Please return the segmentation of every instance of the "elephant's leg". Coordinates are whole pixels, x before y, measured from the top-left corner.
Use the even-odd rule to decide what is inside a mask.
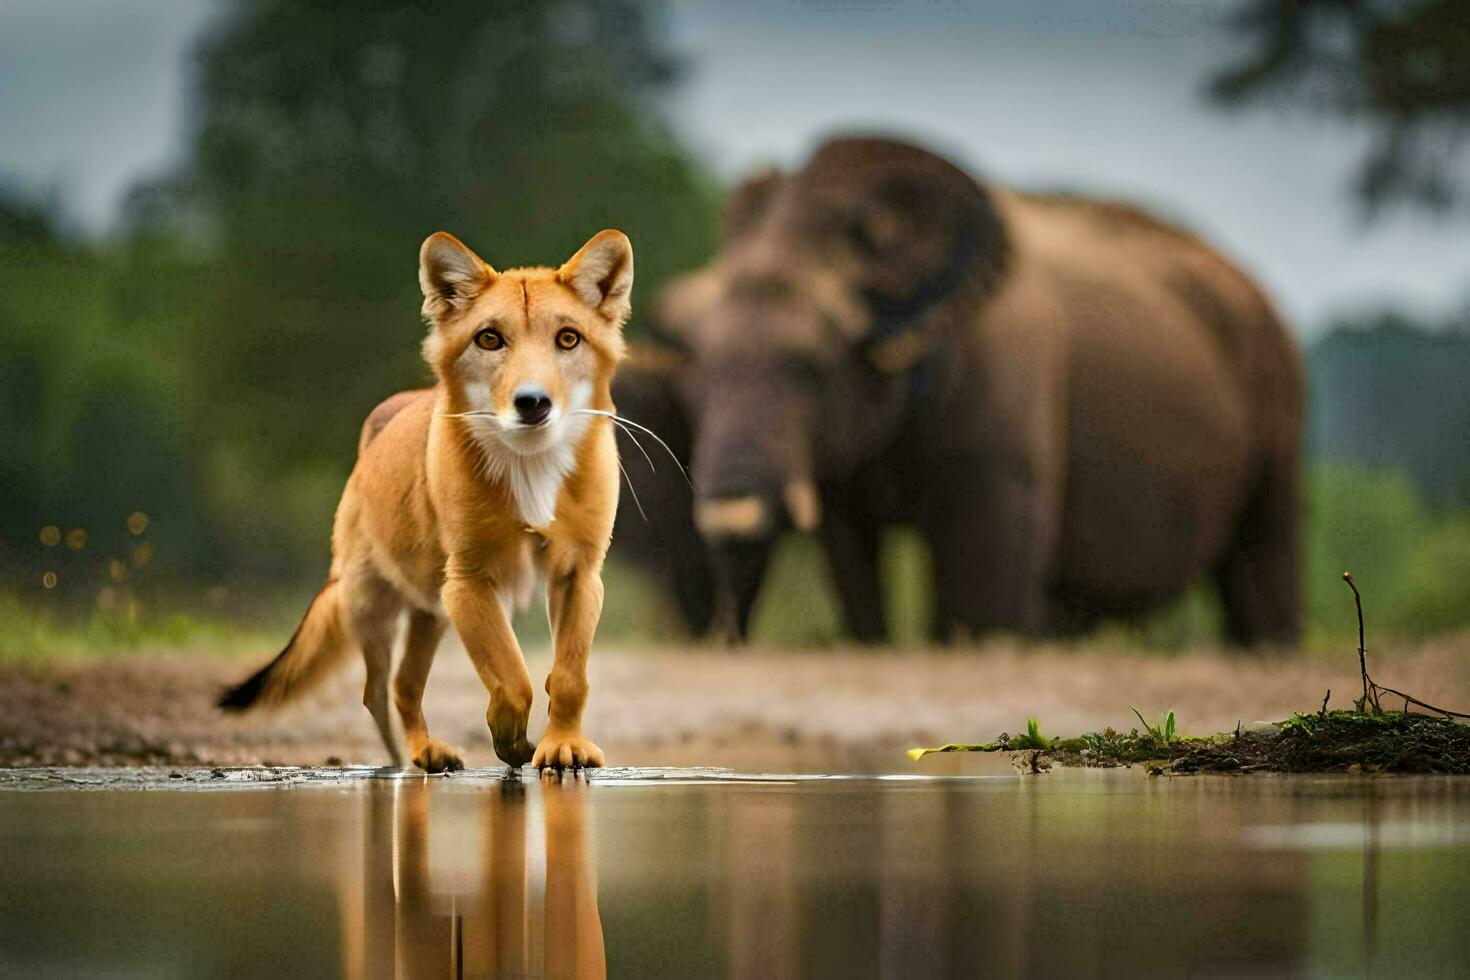
[[[962,635],[1002,631],[1035,635],[1044,628],[1047,608],[1045,582],[1051,537],[1042,517],[1042,495],[1021,474],[968,460],[947,462],[936,475],[936,484],[945,490],[926,506],[924,527],[934,561],[936,605],[936,638],[946,642]]]
[[[1094,630],[1103,618],[1098,611],[1082,603],[1065,599],[1054,599],[1049,606],[1044,631],[1046,636],[1061,640],[1073,640],[1081,637]]]
[[[1234,538],[1215,571],[1230,639],[1240,645],[1293,645],[1300,636],[1300,590],[1299,465],[1294,452],[1268,464],[1265,473],[1241,515]]]
[[[712,632],[728,641],[742,643],[748,638],[753,612],[775,544],[774,538],[750,539],[734,539],[723,542],[711,558],[718,589]]]
[[[880,535],[876,523],[861,521],[848,514],[829,511],[821,526],[821,535],[835,587],[849,631],[860,643],[881,643],[887,635],[879,568]]]
[[[666,573],[666,579],[670,584],[682,618],[691,635],[701,636],[709,632],[715,616],[716,595],[708,557],[703,548],[702,541],[696,537],[682,552],[682,560],[671,564]]]

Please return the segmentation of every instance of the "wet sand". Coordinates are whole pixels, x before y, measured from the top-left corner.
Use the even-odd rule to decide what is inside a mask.
[[[972,650],[910,651],[677,648],[600,648],[593,657],[587,729],[615,765],[723,765],[771,771],[913,772],[902,750],[913,745],[984,739],[1023,729],[1027,716],[1037,716],[1046,735],[1073,734],[1110,725],[1125,730],[1136,724],[1130,705],[1151,716],[1174,708],[1183,733],[1204,734],[1319,707],[1329,687],[1332,707],[1349,707],[1359,683],[1352,650],[1339,657],[1245,655],[1209,649],[1168,656],[1094,643],[1076,648],[997,642]],[[220,687],[247,674],[256,664],[202,653],[53,664],[42,668],[0,667],[0,766],[160,765],[164,766],[382,764],[388,761],[360,699],[360,673],[348,671],[303,701],[275,714],[225,717],[212,706]],[[450,640],[440,651],[425,701],[431,731],[461,748],[471,767],[497,764],[482,720],[487,696],[458,645]],[[1470,633],[1460,633],[1384,654],[1375,663],[1376,678],[1436,704],[1463,709],[1470,701]],[[538,685],[550,664],[545,651],[529,657]],[[925,760],[925,772],[978,763]],[[532,734],[538,734],[546,708],[542,698],[533,711]]]

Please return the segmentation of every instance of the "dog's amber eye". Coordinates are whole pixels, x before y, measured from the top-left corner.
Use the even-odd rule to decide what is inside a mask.
[[[485,329],[476,334],[474,340],[476,345],[482,349],[489,351],[498,350],[504,346],[504,339],[498,331],[491,329]]]
[[[570,350],[578,346],[582,339],[581,335],[575,330],[566,328],[559,331],[556,337],[556,343],[559,348],[563,350]]]

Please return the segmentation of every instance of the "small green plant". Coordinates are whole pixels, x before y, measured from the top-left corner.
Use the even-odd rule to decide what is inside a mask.
[[[1026,734],[1009,739],[1009,747],[1016,749],[1046,749],[1050,747],[1053,741],[1042,736],[1039,730],[1039,721],[1035,716],[1027,719],[1027,727]]]
[[[1059,740],[1045,737],[1040,732],[1038,718],[1032,717],[1027,719],[1026,734],[1012,736],[1003,732],[994,742],[980,743],[951,743],[938,747],[909,749],[906,753],[911,760],[917,761],[930,754],[954,752],[980,752],[989,753],[1007,751],[1034,750],[1049,750],[1058,746]]]
[[[1157,744],[1168,746],[1177,740],[1175,712],[1170,708],[1162,722],[1151,725],[1136,707],[1131,707],[1132,712],[1138,717],[1146,732]]]

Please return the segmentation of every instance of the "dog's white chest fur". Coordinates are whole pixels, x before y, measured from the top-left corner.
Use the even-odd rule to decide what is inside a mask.
[[[502,439],[498,425],[491,420],[472,417],[467,419],[483,454],[483,476],[506,485],[522,519],[530,527],[542,529],[554,521],[558,499],[566,479],[575,467],[577,450],[589,427],[591,416],[577,413],[590,399],[590,385],[578,385],[573,393],[569,412],[559,413],[552,426],[553,436],[546,447],[530,453],[513,449]],[[472,402],[488,403],[488,393],[472,390],[468,393]]]
[[[522,520],[532,528],[544,528],[555,520],[557,503],[565,481],[575,467],[577,449],[587,429],[587,416],[564,419],[560,424],[564,429],[559,438],[544,450],[533,453],[518,453],[505,446],[493,432],[476,433],[483,455],[483,475],[490,480],[503,483],[507,487]]]
[[[568,438],[540,453],[529,455],[505,454],[502,477],[507,483],[522,517],[529,526],[539,528],[551,524],[555,517],[556,506],[563,484],[575,465],[577,438]]]

